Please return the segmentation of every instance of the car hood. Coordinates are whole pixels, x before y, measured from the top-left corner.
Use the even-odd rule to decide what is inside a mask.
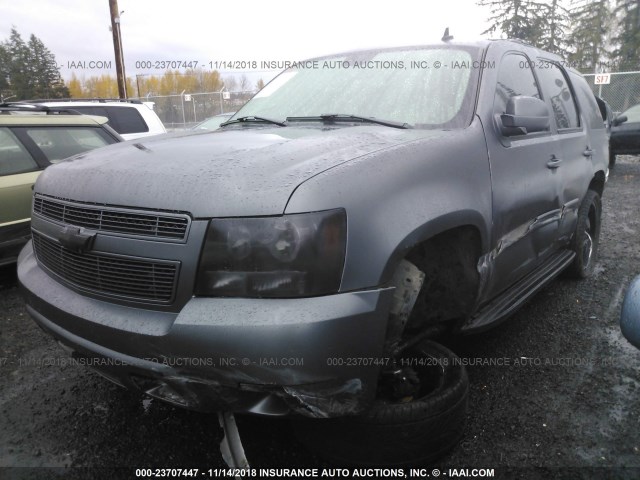
[[[211,132],[181,132],[120,143],[76,156],[47,169],[39,179],[34,190],[47,195],[84,202],[189,212],[195,217],[270,215],[282,214],[291,195],[299,184],[323,171],[355,158],[423,138],[446,134],[442,131],[404,130],[372,125],[368,126],[310,127],[234,127]]]

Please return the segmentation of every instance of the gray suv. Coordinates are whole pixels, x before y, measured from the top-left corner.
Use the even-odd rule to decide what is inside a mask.
[[[593,270],[600,229],[601,198],[608,172],[608,138],[595,98],[584,79],[553,55],[516,41],[484,41],[351,52],[297,63],[279,75],[216,131],[180,133],[120,144],[73,158],[46,170],[35,184],[31,242],[21,253],[18,272],[32,318],[48,333],[115,383],[187,408],[272,415],[296,414],[300,438],[336,462],[395,465],[428,462],[453,446],[463,434],[469,383],[460,359],[435,340],[442,332],[471,333],[485,330],[502,321],[562,271],[584,278]]]

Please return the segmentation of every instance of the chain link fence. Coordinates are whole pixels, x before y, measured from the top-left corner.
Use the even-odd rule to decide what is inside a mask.
[[[614,113],[620,113],[626,110],[633,105],[640,104],[640,71],[626,72],[610,73],[610,82],[607,84],[595,84],[596,78],[599,74],[585,74],[584,76],[595,94],[604,99],[610,106]]]
[[[139,98],[142,102],[154,102],[154,109],[168,131],[189,129],[208,118],[219,114],[235,112],[251,98],[255,93],[254,91],[229,91],[223,90],[218,92],[200,93],[186,93],[171,95],[157,96],[149,95]]]

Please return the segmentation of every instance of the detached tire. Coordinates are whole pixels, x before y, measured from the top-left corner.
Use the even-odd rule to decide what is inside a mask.
[[[572,277],[580,279],[588,277],[592,273],[594,268],[598,250],[601,220],[601,200],[599,194],[592,190],[588,190],[578,212],[578,217],[575,234],[571,244],[571,248],[576,254],[574,261],[567,270],[567,274]]]
[[[413,348],[408,358],[421,358],[431,365],[415,368],[426,389],[411,401],[404,403],[377,398],[369,412],[361,416],[332,419],[298,419],[293,423],[297,438],[312,451],[338,465],[395,466],[423,465],[434,461],[455,446],[463,435],[466,420],[469,386],[466,370],[458,356],[440,344],[430,341],[423,341]]]

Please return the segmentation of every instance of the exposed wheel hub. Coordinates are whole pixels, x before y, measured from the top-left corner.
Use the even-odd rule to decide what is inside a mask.
[[[419,393],[421,385],[420,379],[412,367],[398,368],[383,374],[382,381],[383,396],[395,401],[402,401],[403,399],[412,398]]]

